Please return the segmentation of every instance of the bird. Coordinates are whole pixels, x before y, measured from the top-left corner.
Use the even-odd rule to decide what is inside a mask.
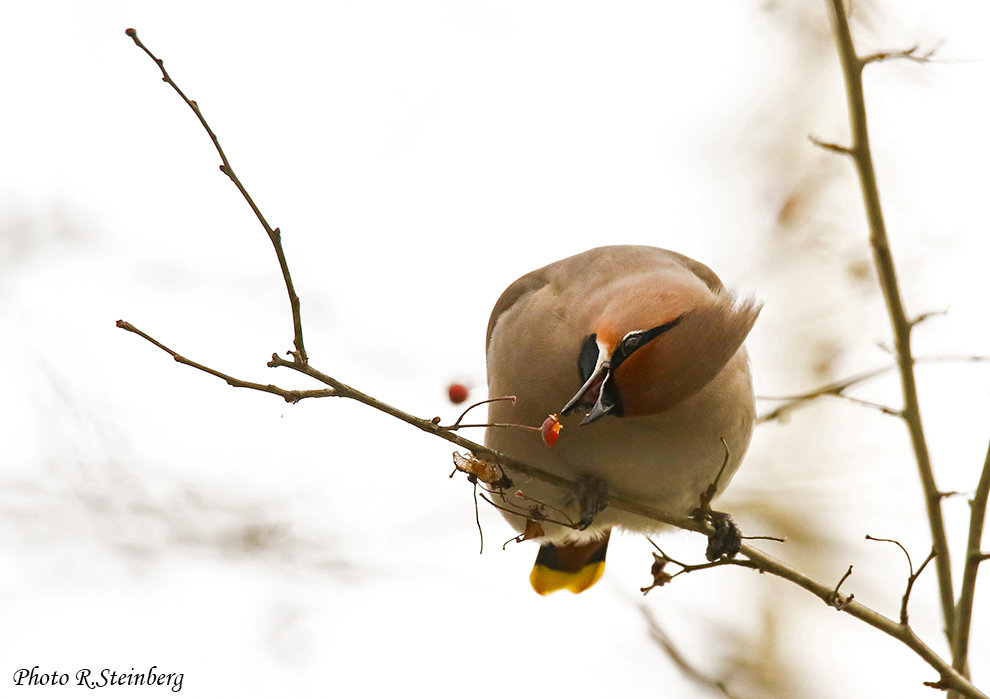
[[[744,343],[762,307],[755,299],[730,293],[709,267],[677,252],[644,245],[614,245],[594,248],[529,272],[507,287],[495,304],[487,328],[486,359],[490,404],[484,445],[498,452],[580,485],[578,493],[512,472],[512,488],[492,488],[491,500],[518,532],[525,532],[527,522],[538,522],[540,548],[529,582],[541,596],[564,588],[578,594],[594,585],[602,574],[612,528],[652,534],[664,526],[655,521],[603,505],[609,493],[679,516],[698,509],[702,495],[715,481],[720,494],[738,468],[749,445],[755,421],[755,403],[749,358]],[[515,429],[511,426],[535,426],[558,414],[561,433],[551,448],[531,429]]]

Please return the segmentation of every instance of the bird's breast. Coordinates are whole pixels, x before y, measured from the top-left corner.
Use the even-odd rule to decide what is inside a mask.
[[[720,485],[723,489],[739,464],[748,446],[755,418],[746,350],[742,350],[705,389],[672,409],[656,415],[639,417],[606,417],[590,425],[579,426],[581,415],[565,418],[559,440],[554,447],[547,447],[537,433],[509,428],[488,428],[486,443],[497,450],[555,474],[573,480],[580,476],[597,476],[608,484],[609,492],[676,514],[685,514],[698,505],[700,495],[715,478],[724,463],[728,463]],[[523,421],[527,424],[539,425],[551,410],[537,401],[521,400],[514,405],[510,403],[492,404],[490,421],[504,423]]]

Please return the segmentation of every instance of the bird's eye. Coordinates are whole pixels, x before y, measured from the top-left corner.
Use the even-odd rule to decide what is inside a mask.
[[[680,323],[683,316],[680,316],[669,322],[655,327],[648,330],[643,330],[631,331],[622,339],[616,352],[613,358],[613,366],[617,366],[617,364],[627,358],[635,351],[646,344],[675,327]]]
[[[621,342],[621,353],[624,357],[628,357],[640,344],[645,333],[641,331],[635,331],[626,335]]]
[[[580,377],[582,383],[586,382],[594,372],[597,364],[599,351],[596,334],[592,334],[585,339],[579,355],[578,366]]]

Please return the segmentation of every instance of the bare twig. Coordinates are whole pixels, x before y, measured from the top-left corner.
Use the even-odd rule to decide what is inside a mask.
[[[913,318],[909,322],[912,327],[918,326],[931,318],[948,314],[947,308],[942,310],[924,312]]]
[[[537,505],[528,510],[522,508],[515,510],[498,504],[482,493],[480,497],[493,507],[501,511],[521,517],[528,518],[527,521],[531,521],[540,523],[547,522],[574,529],[577,529],[576,523],[572,521],[567,522],[553,519],[545,514]],[[507,541],[503,548],[510,542],[514,541],[519,542],[523,541],[527,538],[524,533]]]
[[[852,574],[854,566],[850,565],[847,570],[836,585],[830,594],[829,599],[825,602],[839,611],[844,610],[854,599],[854,593],[844,597],[839,591],[842,585]]]
[[[879,52],[863,57],[860,59],[864,64],[875,63],[893,59],[904,59],[919,63],[927,63],[932,62],[933,56],[944,42],[940,40],[929,50],[925,52],[920,52],[920,46],[916,45],[908,49]]]
[[[519,429],[536,433],[540,432],[540,428],[514,423],[472,423],[470,424],[456,424],[448,426],[442,426],[446,429],[453,431],[470,428],[482,428]]]
[[[814,145],[828,151],[842,155],[851,155],[853,151],[848,147],[828,142],[823,141],[813,136],[808,135],[808,138]]]
[[[654,561],[651,572],[655,580],[648,586],[639,589],[644,595],[656,587],[662,587],[671,582],[675,578],[681,575],[728,565],[761,570],[760,565],[754,561],[743,559],[738,559],[725,557],[699,564],[689,564],[670,557],[650,537],[645,538],[656,548],[658,553],[654,553]],[[671,563],[679,567],[678,571],[672,574],[667,572],[666,566]]]
[[[903,411],[891,408],[884,405],[850,396],[843,395],[842,398],[849,402],[859,406],[869,408],[890,416],[897,417],[903,417]]]
[[[845,81],[852,138],[849,154],[855,165],[859,178],[870,230],[870,240],[875,263],[892,325],[897,362],[901,380],[904,404],[901,416],[907,425],[925,498],[933,545],[937,553],[936,561],[942,610],[947,634],[951,637],[955,628],[953,590],[950,559],[938,488],[935,480],[920,414],[911,346],[912,324],[905,313],[888,239],[871,155],[861,72],[870,60],[859,57],[856,53],[842,0],[829,0],[838,50]]]
[[[914,585],[916,581],[930,562],[936,558],[937,553],[933,547],[929,554],[923,562],[919,569],[911,574],[908,580],[902,600],[902,604],[900,614],[900,621],[903,626],[909,624],[908,609],[909,600]]]
[[[271,227],[250,195],[235,173],[215,134],[204,117],[196,101],[189,99],[164,69],[164,61],[156,57],[141,41],[133,28],[129,28],[124,32],[156,63],[162,74],[162,80],[172,87],[175,91],[192,110],[211,139],[222,161],[220,169],[230,179],[240,192],[265,230],[275,249],[289,298],[293,321],[295,354],[304,363],[308,360],[304,345],[299,297],[296,295],[285,254],[282,247],[280,229]]]
[[[484,546],[484,540],[483,529],[480,522],[480,515],[478,503],[478,491],[477,493],[478,483],[476,479],[473,485],[473,498],[475,513],[475,520],[479,536],[480,545],[479,546],[479,555],[483,554]]]
[[[865,538],[871,541],[884,542],[894,544],[901,549],[907,560],[909,568],[909,575],[902,601],[900,612],[900,624],[905,625],[909,624],[908,607],[910,597],[914,584],[923,571],[927,566],[936,556],[936,552],[933,548],[917,571],[914,570],[912,561],[910,555],[905,547],[898,541],[891,539],[873,537],[867,534]]]
[[[461,423],[468,412],[482,405],[494,402],[508,401],[514,404],[516,401],[516,396],[503,396],[501,397],[491,398],[476,402],[465,409],[452,425],[448,426],[447,429],[456,429],[462,426]],[[475,426],[483,426],[481,425],[464,425],[464,427]]]
[[[334,389],[298,390],[288,390],[269,384],[261,384],[245,381],[235,378],[182,356],[126,321],[118,319],[116,326],[141,337],[172,356],[175,361],[217,377],[225,381],[232,387],[252,389],[280,396],[288,403],[296,403],[305,398],[322,397],[330,397],[338,395]]]

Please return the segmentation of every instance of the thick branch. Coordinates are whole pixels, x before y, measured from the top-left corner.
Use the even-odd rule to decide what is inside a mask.
[[[942,497],[936,485],[921,419],[913,367],[911,344],[912,324],[905,313],[886,231],[870,149],[862,79],[862,71],[868,60],[857,56],[842,0],[829,0],[840,60],[845,80],[852,137],[849,153],[857,169],[870,229],[870,240],[881,285],[891,321],[904,401],[902,416],[908,428],[924,493],[933,544],[937,554],[936,561],[941,601],[946,632],[951,638],[954,628],[954,606],[950,559],[941,506]]]

